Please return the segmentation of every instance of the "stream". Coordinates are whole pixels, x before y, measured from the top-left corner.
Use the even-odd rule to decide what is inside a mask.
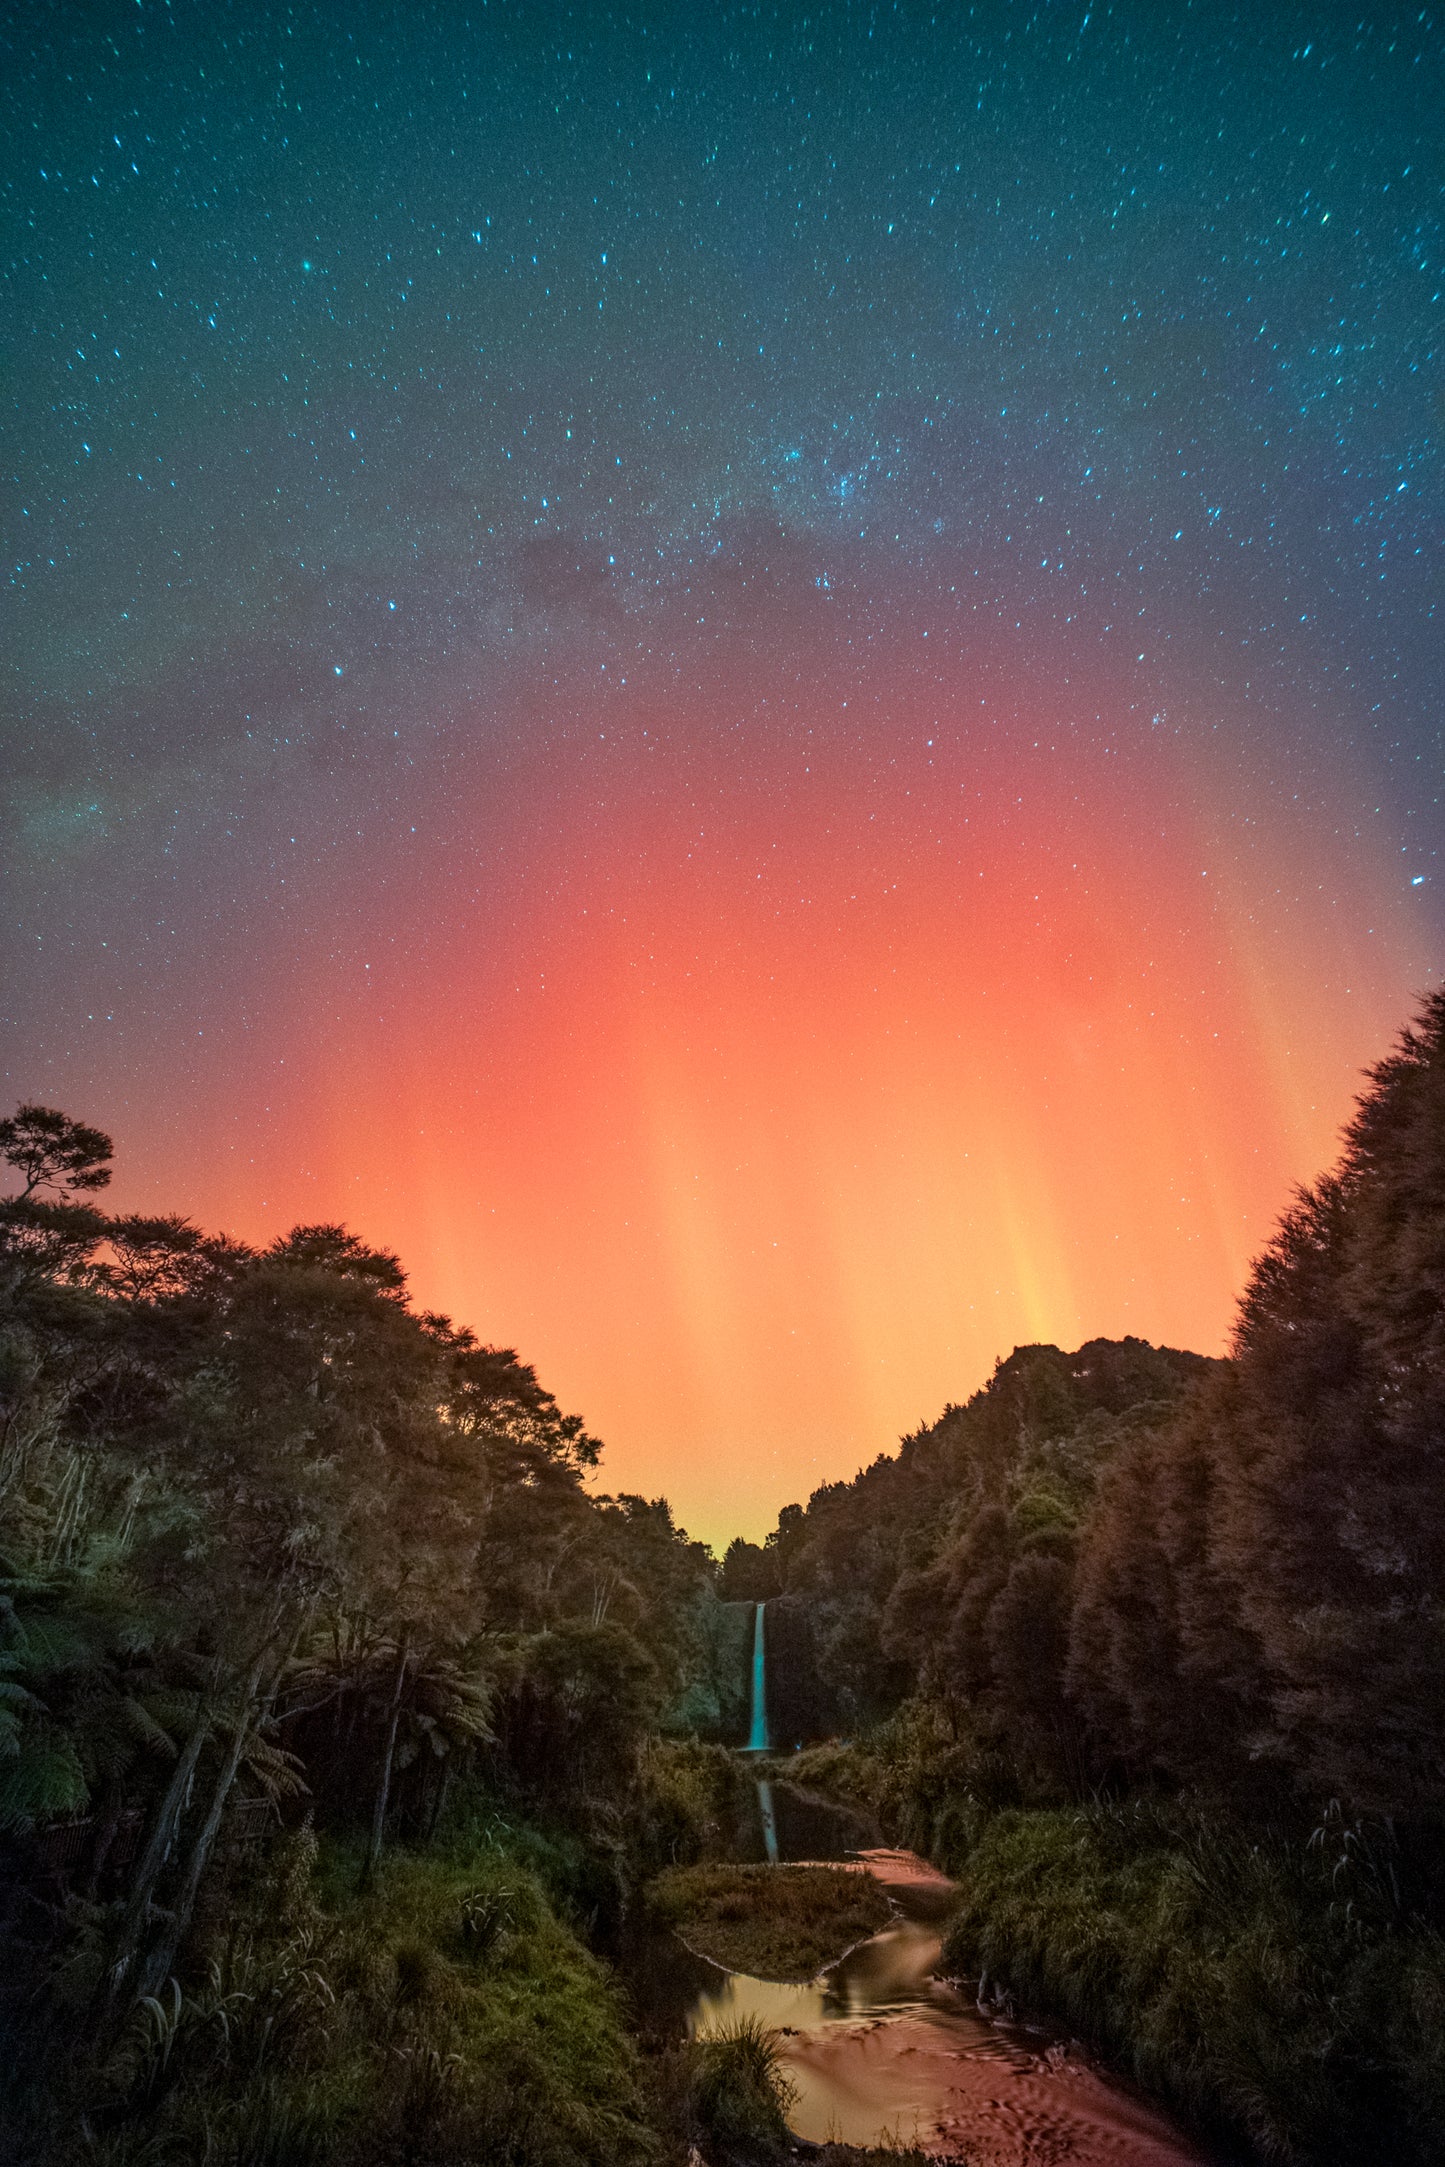
[[[808,1985],[786,1984],[728,1972],[693,1958],[676,1978],[687,2032],[700,2035],[751,2016],[776,2031],[795,2100],[789,2119],[796,2136],[815,2142],[903,2145],[979,2167],[1209,2167],[1209,2158],[1165,2114],[1095,2067],[1077,2044],[1044,2027],[995,2015],[961,1990],[934,1977],[953,1884],[915,1853],[862,1847],[854,1818],[789,1786],[773,1766],[771,1777],[758,1780],[758,1829],[747,1849],[771,1861],[838,1862],[846,1855],[873,1873],[897,1907],[896,1918]],[[750,1751],[767,1751],[763,1605],[757,1606]]]
[[[940,1912],[947,1907],[952,1885],[912,1852],[866,1851],[858,1855],[899,1906],[900,1916],[809,1985],[790,1985],[714,1970],[695,1992],[685,2020],[695,2035],[753,2016],[780,2034],[783,2063],[797,2095],[789,2119],[796,2135],[815,2142],[835,2140],[861,2145],[902,2144],[978,2167],[1205,2167],[1207,2157],[1166,2116],[1096,2069],[1077,2047],[1043,2029],[985,2014],[967,1994],[933,1977],[941,1948]]]

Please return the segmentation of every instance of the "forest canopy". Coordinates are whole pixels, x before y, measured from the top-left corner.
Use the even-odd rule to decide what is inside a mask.
[[[1298,1193],[1243,1292],[1228,1361],[1124,1341],[1016,1349],[982,1390],[861,1473],[784,1510],[766,1545],[733,1544],[723,1563],[725,1593],[773,1600],[774,1638],[795,1648],[791,1716],[797,1736],[857,1729],[919,1694],[990,1752],[1015,1787],[1085,1794],[1097,1784],[1205,1786],[1246,1807],[1322,1803],[1434,1825],[1445,1813],[1445,996],[1437,992],[1370,1077],[1333,1172]]]
[[[261,1249],[202,1231],[180,1215],[105,1215],[94,1200],[110,1180],[110,1139],[53,1109],[27,1104],[0,1125],[0,1152],[16,1178],[0,1217],[0,1840],[68,1851],[78,1886],[123,1892],[97,1997],[102,2022],[117,2020],[176,1970],[219,1839],[240,1813],[275,1817],[296,1802],[363,1831],[361,1880],[373,1877],[389,1834],[434,1825],[457,1769],[485,1766],[522,1793],[543,1784],[550,1802],[625,1791],[645,1744],[697,1670],[698,1607],[712,1592],[709,1554],[676,1530],[665,1502],[593,1495],[583,1484],[601,1448],[517,1355],[412,1304],[400,1261],[337,1225],[302,1225]]]

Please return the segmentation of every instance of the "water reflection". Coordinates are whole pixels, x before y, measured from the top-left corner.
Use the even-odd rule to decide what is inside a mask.
[[[998,2033],[952,1990],[930,1977],[942,1946],[937,1928],[905,1917],[868,1940],[817,1981],[804,1985],[771,1982],[737,1974],[718,1973],[699,1993],[687,2020],[690,2033],[703,2033],[752,2017],[783,2035],[790,2076],[799,2095],[790,2120],[797,2135],[819,2142],[833,2138],[851,2143],[914,2142],[933,2127],[940,2104],[936,2070],[916,2057],[868,2052],[818,2054],[822,2035],[907,2020],[945,2030],[952,2051],[965,2042],[974,2050],[999,2051]]]
[[[789,2119],[797,2136],[817,2142],[915,2144],[941,2158],[966,2158],[978,2167],[1021,2167],[1044,2160],[1086,2167],[1201,2167],[1204,2157],[1165,2118],[1093,2069],[1080,2055],[1039,2029],[996,2021],[964,1994],[933,1977],[942,1945],[937,1913],[946,1884],[907,1854],[872,1854],[875,1870],[888,1881],[890,1859],[899,1873],[889,1890],[908,1911],[814,1982],[799,1986],[713,1971],[700,1982],[686,2017],[690,2033],[701,2034],[751,2016],[780,2034],[787,2072],[797,2094]]]
[[[865,1814],[818,1798],[792,1784],[785,1775],[786,1762],[763,1763],[766,1772],[760,1777],[752,1770],[735,1795],[735,1822],[728,1830],[727,1855],[739,1863],[771,1862],[759,1785],[765,1785],[771,1805],[778,1860],[845,1860],[879,1840],[876,1827]]]
[[[687,2020],[690,2033],[711,2030],[750,2015],[776,2028],[803,2028],[831,2022],[907,2015],[956,2014],[960,1997],[930,1977],[941,1947],[939,1934],[920,1922],[901,1920],[871,1938],[816,1981],[803,1985],[775,1982],[720,1971],[700,1992]]]
[[[766,1862],[772,1864],[779,1864],[779,1847],[775,1806],[771,1781],[764,1778],[758,1780],[757,1793]]]

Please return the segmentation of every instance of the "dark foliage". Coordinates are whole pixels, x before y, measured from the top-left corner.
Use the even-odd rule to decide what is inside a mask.
[[[351,1848],[353,1875],[373,1888],[394,1838],[424,1839],[444,1825],[449,1801],[483,1788],[542,1818],[562,1816],[604,1863],[658,1786],[650,1741],[695,1674],[715,1569],[658,1500],[597,1497],[583,1482],[601,1448],[516,1356],[411,1305],[400,1260],[334,1225],[304,1226],[259,1253],[167,1215],[107,1218],[84,1200],[108,1181],[109,1140],[51,1109],[25,1107],[0,1127],[0,1155],[17,1178],[0,1216],[0,1838],[6,1852],[0,2016],[12,2092],[55,2082],[74,2108],[107,2085],[144,2024],[166,2028],[173,1991],[190,2011],[206,1955],[269,1831],[304,1817]],[[172,2050],[155,2049],[145,2106],[158,2109]]]
[[[819,1748],[804,1773],[864,1795],[894,1833],[963,1872],[967,1896],[950,1944],[954,1962],[1059,2015],[1191,2113],[1281,2160],[1434,2162],[1439,2156],[1445,1926],[1445,995],[1437,994],[1369,1079],[1335,1171],[1299,1196],[1252,1273],[1226,1364],[1129,1343],[1017,1350],[982,1392],[855,1480],[819,1492],[770,1539],[784,1604],[810,1605],[819,1674],[837,1682],[846,1728],[886,1715],[855,1750]]]
[[[849,1484],[828,1484],[803,1508],[788,1507],[760,1557],[771,1559],[776,1592],[769,1604],[770,1690],[778,1737],[788,1740],[854,1731],[892,1712],[908,1693],[923,1689],[953,1711],[1005,1731],[1022,1758],[1052,1772],[1077,1761],[1079,1714],[1066,1678],[1074,1564],[1081,1529],[1103,1470],[1138,1437],[1151,1435],[1191,1386],[1217,1368],[1197,1355],[1098,1340],[1069,1355],[1049,1346],[1016,1350],[980,1394],[904,1441],[897,1457],[880,1459]]]

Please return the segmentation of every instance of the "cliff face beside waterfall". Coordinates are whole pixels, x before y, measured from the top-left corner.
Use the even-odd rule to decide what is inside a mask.
[[[725,1600],[710,1587],[699,1596],[693,1613],[696,1668],[686,1690],[668,1717],[666,1728],[673,1733],[691,1734],[712,1743],[741,1747],[746,1741],[750,1727],[752,1654],[755,1606],[753,1600]]]
[[[758,1606],[756,1598],[728,1600],[709,1593],[699,1602],[696,1614],[698,1658],[697,1672],[668,1720],[667,1729],[735,1748],[748,1746],[751,1732],[755,1621]],[[811,1620],[811,1598],[785,1594],[766,1599],[765,1644],[765,1684],[769,1744],[773,1750],[789,1750],[830,1737],[849,1726],[838,1696],[825,1686]]]

